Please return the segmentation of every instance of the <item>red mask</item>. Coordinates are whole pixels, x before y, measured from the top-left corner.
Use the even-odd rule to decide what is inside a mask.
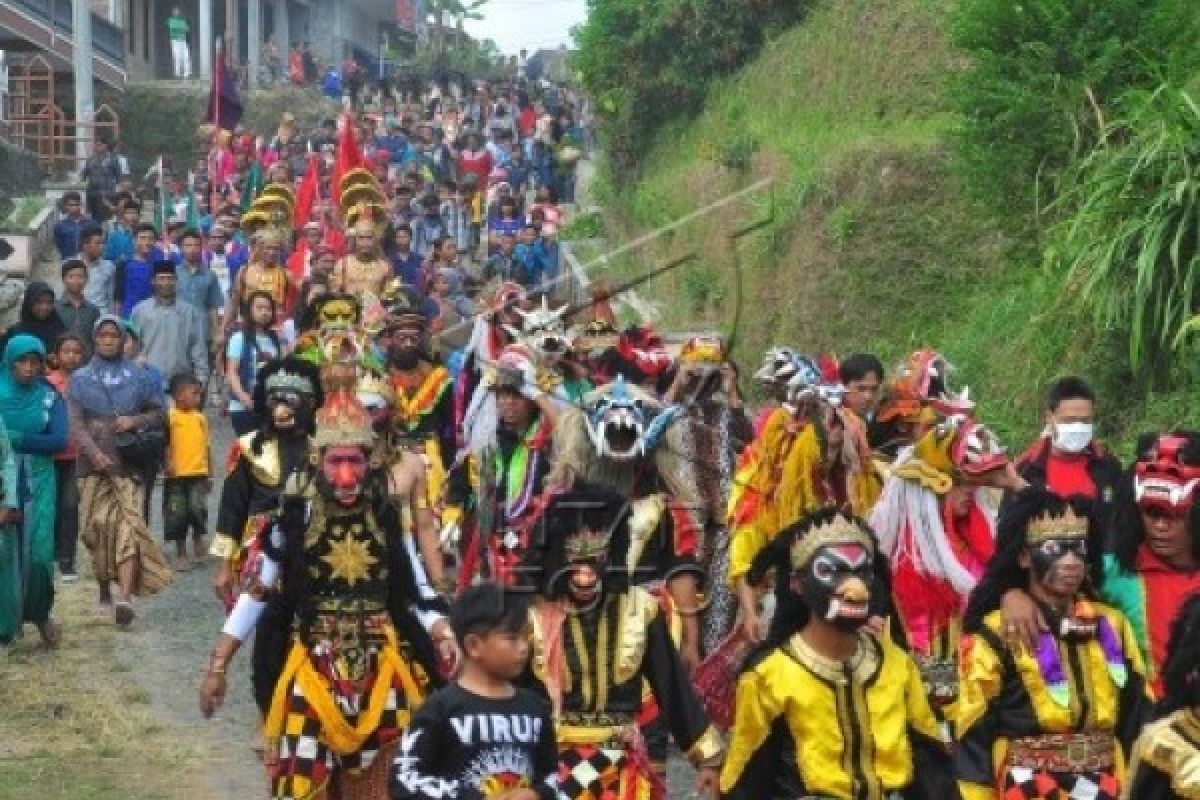
[[[351,506],[356,502],[361,494],[368,467],[367,455],[360,447],[339,445],[327,448],[322,455],[321,469],[324,477],[333,491],[334,498],[340,505]]]
[[[1175,516],[1182,516],[1189,511],[1195,499],[1196,492],[1200,485],[1200,465],[1192,465],[1182,462],[1182,450],[1189,444],[1186,437],[1167,434],[1159,437],[1147,459],[1137,462],[1134,468],[1135,499],[1142,510],[1158,509]]]

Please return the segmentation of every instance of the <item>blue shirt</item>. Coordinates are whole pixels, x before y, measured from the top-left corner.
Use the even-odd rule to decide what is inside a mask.
[[[62,259],[74,257],[80,252],[80,238],[84,229],[96,225],[87,215],[82,215],[76,219],[64,216],[55,224],[53,231],[54,242]]]
[[[224,308],[225,300],[216,275],[206,266],[202,264],[194,272],[184,264],[179,264],[176,269],[177,279],[177,299],[194,306],[202,312],[202,321],[203,333],[206,340],[209,333],[209,312]]]
[[[422,264],[421,258],[417,253],[410,250],[406,257],[402,257],[398,254],[393,254],[391,259],[395,275],[408,285],[424,294],[425,289],[423,285]]]
[[[107,237],[103,254],[103,258],[115,264],[119,264],[124,261],[133,257],[135,252],[133,231],[118,225],[110,231]]]
[[[119,272],[119,278],[117,284],[117,293],[121,303],[120,315],[124,319],[129,319],[135,306],[152,295],[152,281],[154,256],[152,252],[145,260],[134,257],[126,261],[123,266],[118,268]]]
[[[518,243],[514,250],[514,259],[521,267],[521,271],[525,286],[530,287],[539,285],[543,281],[544,265],[536,244],[528,244]]]

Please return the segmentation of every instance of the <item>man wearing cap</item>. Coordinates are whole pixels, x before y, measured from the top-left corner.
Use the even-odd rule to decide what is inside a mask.
[[[202,312],[190,303],[177,301],[177,273],[175,264],[167,259],[155,262],[152,283],[153,295],[135,306],[130,320],[141,330],[144,360],[158,369],[166,385],[177,375],[192,375],[203,383],[207,381],[209,370],[208,350],[205,338],[205,321]]]
[[[353,251],[339,260],[335,267],[332,289],[356,296],[369,292],[377,296],[381,294],[392,275],[392,267],[380,251],[377,231],[369,218],[363,215],[352,230]]]

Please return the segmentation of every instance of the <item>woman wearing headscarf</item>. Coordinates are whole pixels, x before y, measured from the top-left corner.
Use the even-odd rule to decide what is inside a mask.
[[[32,281],[27,286],[17,322],[4,335],[2,342],[6,343],[19,333],[29,334],[37,338],[43,346],[45,353],[52,350],[59,336],[66,332],[66,327],[57,312],[55,304],[55,293],[48,283],[41,281]]]
[[[0,440],[4,466],[0,502],[0,646],[9,644],[27,621],[36,625],[46,646],[55,647],[61,638],[60,626],[50,617],[54,594],[53,585],[55,559],[54,530],[56,479],[52,456],[66,447],[68,436],[68,418],[64,400],[43,377],[47,350],[36,336],[19,332],[7,341],[0,364]]]
[[[116,624],[126,627],[133,619],[132,597],[153,594],[170,583],[172,575],[159,547],[150,532],[143,513],[144,470],[123,464],[115,441],[118,433],[145,429],[162,424],[164,414],[160,388],[143,368],[123,356],[125,329],[118,317],[104,314],[94,326],[93,357],[89,363],[72,374],[68,390],[70,417],[81,451],[78,465],[82,537],[91,554],[101,610],[112,611]],[[119,584],[115,604],[110,584]]]

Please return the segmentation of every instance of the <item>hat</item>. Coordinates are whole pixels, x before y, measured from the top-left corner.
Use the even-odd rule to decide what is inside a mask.
[[[118,331],[125,333],[125,328],[124,323],[118,316],[111,314],[102,314],[96,321],[93,326],[93,334],[99,331],[100,327],[105,324],[111,324],[117,327]]]
[[[152,273],[155,276],[162,274],[176,275],[176,266],[174,262],[167,259],[159,259],[154,262]]]

